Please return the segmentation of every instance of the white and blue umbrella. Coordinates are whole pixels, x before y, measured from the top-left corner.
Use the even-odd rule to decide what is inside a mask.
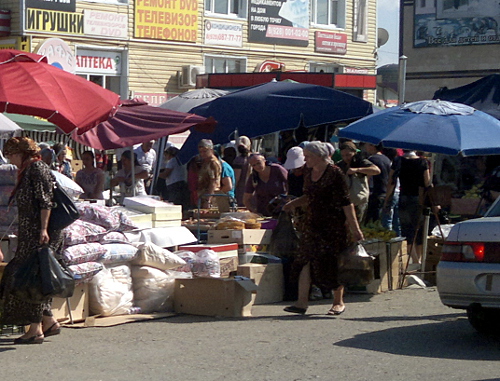
[[[382,143],[384,147],[408,149],[452,155],[460,154],[464,156],[500,154],[500,121],[485,113],[463,104],[437,100],[424,100],[390,108],[363,118],[351,124],[339,132],[339,137],[357,140],[374,144]]]

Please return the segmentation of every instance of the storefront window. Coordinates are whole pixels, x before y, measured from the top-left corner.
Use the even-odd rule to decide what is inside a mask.
[[[362,42],[367,42],[368,38],[368,19],[367,0],[354,0],[353,31],[353,41]]]
[[[120,95],[120,77],[118,76],[93,75],[83,74],[78,74],[79,76],[88,80],[98,85],[116,93]]]
[[[246,58],[227,57],[223,56],[218,57],[210,56],[205,56],[205,67],[206,73],[242,73],[246,72]]]
[[[313,23],[327,26],[335,28],[345,28],[345,0],[312,0],[313,10]]]
[[[205,0],[205,11],[209,13],[232,16],[240,18],[246,17],[247,0]]]

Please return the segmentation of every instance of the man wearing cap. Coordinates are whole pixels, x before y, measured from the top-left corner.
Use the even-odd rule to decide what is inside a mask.
[[[202,196],[208,194],[214,194],[220,190],[221,176],[222,169],[220,162],[215,155],[213,149],[214,147],[212,141],[208,139],[202,139],[198,144],[198,149],[199,155],[202,160],[202,164],[198,174],[197,195],[202,198],[201,203],[201,208],[207,208],[210,206],[211,196]]]

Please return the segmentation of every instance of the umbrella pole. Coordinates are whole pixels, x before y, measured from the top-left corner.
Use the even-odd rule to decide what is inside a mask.
[[[134,150],[133,146],[130,146],[131,156],[132,165],[131,166],[131,170],[132,188],[132,194],[134,198],[136,195],[136,188],[135,169],[135,157]]]

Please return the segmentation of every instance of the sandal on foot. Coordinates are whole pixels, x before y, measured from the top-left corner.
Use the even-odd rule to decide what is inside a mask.
[[[24,344],[42,344],[44,341],[44,335],[42,334],[38,335],[37,335],[27,338],[23,338],[21,337],[14,339],[14,343],[15,345]]]
[[[52,325],[52,326],[47,329],[47,330],[43,332],[43,334],[45,337],[57,335],[61,333],[61,328],[59,327],[55,329],[53,328],[56,327],[59,323],[57,322],[53,324]]]
[[[307,308],[302,308],[294,306],[287,306],[289,307],[285,307],[284,310],[286,312],[301,314],[305,314],[307,310]]]
[[[345,310],[345,304],[341,309],[337,309],[331,308],[327,313],[327,315],[338,315],[342,314]]]

